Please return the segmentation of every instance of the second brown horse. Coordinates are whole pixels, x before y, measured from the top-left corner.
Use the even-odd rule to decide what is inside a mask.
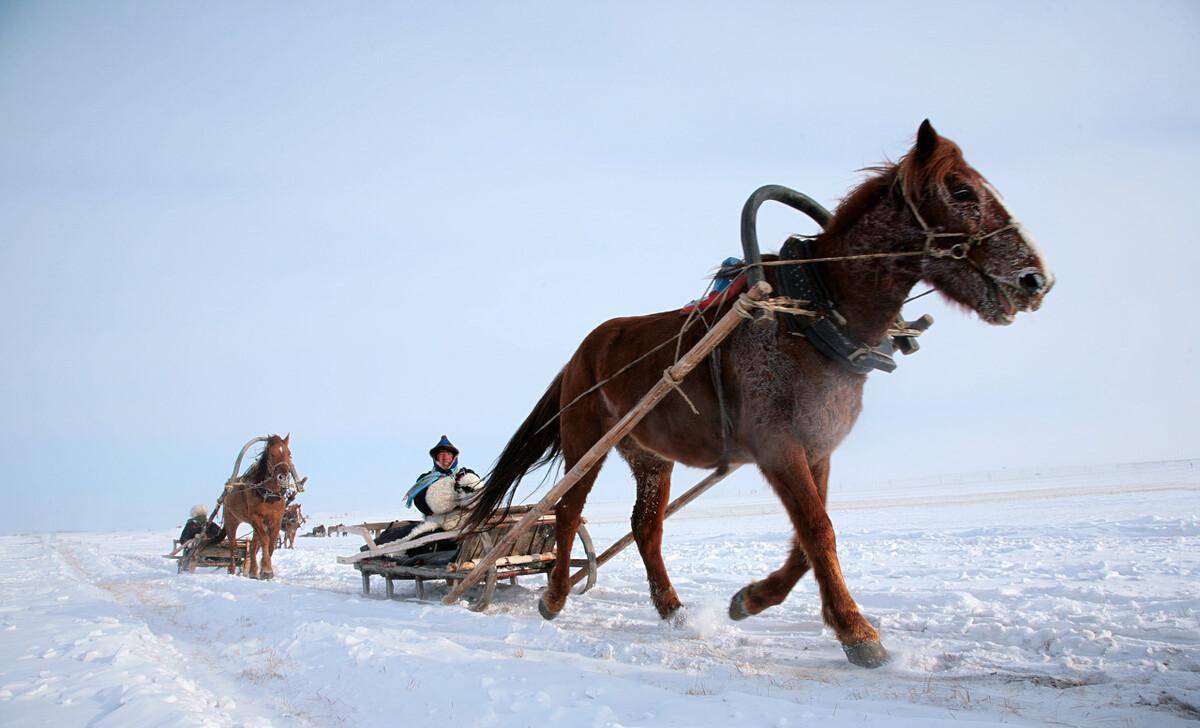
[[[288,489],[294,483],[301,485],[303,481],[297,478],[289,447],[290,435],[282,437],[275,435],[268,436],[262,451],[243,474],[229,485],[223,500],[223,517],[230,548],[236,551],[236,535],[240,523],[250,523],[253,533],[245,568],[246,575],[252,578],[269,579],[273,577],[272,557],[287,501]],[[235,566],[230,564],[229,573],[234,573]],[[261,552],[261,569],[258,561]]]

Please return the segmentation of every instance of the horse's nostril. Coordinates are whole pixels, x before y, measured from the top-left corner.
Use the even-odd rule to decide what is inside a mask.
[[[1045,277],[1037,271],[1029,271],[1018,276],[1018,283],[1022,290],[1031,295],[1036,294],[1045,288],[1046,281]]]

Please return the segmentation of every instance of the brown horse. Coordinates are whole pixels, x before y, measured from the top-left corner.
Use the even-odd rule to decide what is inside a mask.
[[[825,506],[832,453],[850,431],[860,412],[865,375],[845,370],[820,353],[806,338],[789,334],[782,321],[766,319],[739,327],[722,345],[717,373],[709,359],[682,383],[682,390],[701,414],[695,415],[684,398],[671,395],[660,403],[616,448],[633,472],[638,490],[631,523],[647,572],[651,598],[662,618],[672,618],[682,605],[668,577],[660,550],[673,463],[713,469],[723,462],[756,464],[781,500],[795,528],[791,554],[776,572],[743,588],[731,599],[730,616],[740,620],[781,602],[811,567],[820,589],[823,619],[835,632],[851,663],[874,668],[889,659],[875,628],[862,616],[843,579],[836,551],[835,534]],[[924,121],[912,149],[897,164],[881,166],[843,201],[823,232],[813,240],[812,258],[884,254],[869,258],[809,264],[818,268],[851,336],[874,346],[881,343],[912,287],[921,279],[990,324],[1010,324],[1017,312],[1036,310],[1054,281],[1031,238],[1010,213],[993,187],[964,160],[959,147]],[[562,456],[568,469],[625,415],[673,363],[675,346],[663,348],[565,409],[551,426],[561,407],[681,330],[679,311],[651,315],[613,319],[599,326],[586,338],[499,456],[479,501],[473,524],[509,503],[523,474]],[[586,498],[599,471],[599,464],[556,504],[558,557],[538,607],[544,618],[552,620],[564,606],[569,590],[570,553]],[[723,436],[714,376],[720,377],[730,421]],[[698,341],[704,327],[694,327],[683,335],[683,351]],[[765,279],[779,291],[777,269],[768,266]]]
[[[293,465],[289,446],[290,434],[282,438],[277,435],[270,435],[261,453],[243,474],[228,485],[223,502],[224,523],[231,549],[236,549],[236,534],[240,523],[249,523],[254,531],[244,572],[251,578],[269,579],[273,577],[272,556],[287,500],[288,490],[292,483],[302,484]],[[258,552],[261,548],[261,571],[259,565]],[[234,565],[230,564],[229,573],[234,573]]]
[[[284,546],[289,549],[294,549],[295,540],[299,528],[305,520],[301,512],[301,504],[297,503],[293,503],[285,508],[281,524],[284,533],[283,542]]]

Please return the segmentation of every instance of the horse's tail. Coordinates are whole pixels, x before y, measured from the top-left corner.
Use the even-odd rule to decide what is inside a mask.
[[[508,507],[522,478],[530,471],[553,462],[561,455],[561,427],[556,420],[559,410],[563,374],[560,370],[542,397],[511,438],[497,459],[475,499],[466,527],[469,531],[477,529],[499,510]]]

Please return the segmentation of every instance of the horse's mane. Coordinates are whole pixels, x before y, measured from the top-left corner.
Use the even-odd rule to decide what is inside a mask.
[[[835,237],[844,234],[850,226],[859,219],[893,186],[896,180],[898,165],[890,164],[865,168],[861,171],[874,174],[849,193],[837,207],[831,219],[821,235]]]
[[[249,482],[256,483],[264,479],[267,475],[267,451],[268,441],[257,453],[255,458],[242,474],[241,478]]]
[[[925,159],[917,159],[915,149],[906,154],[897,165],[903,185],[903,191],[913,202],[918,202],[923,198],[924,192],[936,186],[944,185],[951,172],[965,164],[961,149],[952,141],[943,137],[939,137],[936,145]]]
[[[894,188],[899,180],[905,194],[916,203],[922,199],[926,190],[946,183],[947,177],[957,168],[964,164],[961,149],[951,140],[941,137],[927,159],[917,161],[915,148],[906,154],[896,163],[887,162],[859,170],[871,175],[845,197],[836,209],[823,234],[834,236],[841,235],[885,194]]]

